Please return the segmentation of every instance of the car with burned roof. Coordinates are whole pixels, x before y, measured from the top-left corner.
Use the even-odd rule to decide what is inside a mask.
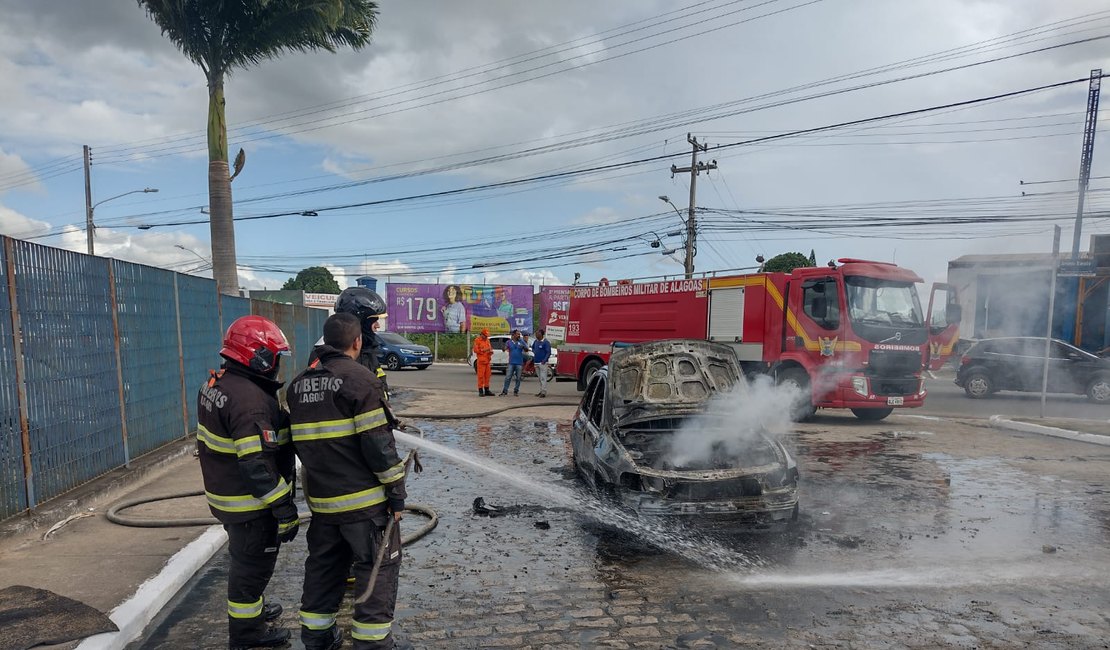
[[[1046,344],[1045,337],[1002,337],[978,340],[961,358],[954,383],[964,389],[967,396],[974,399],[988,398],[1000,391],[1040,392],[1044,381]],[[1051,339],[1048,343],[1048,362],[1047,393],[1085,394],[1090,401],[1096,403],[1110,403],[1110,359],[1097,356],[1059,339]]]
[[[738,423],[732,410],[711,408],[749,388],[731,346],[702,340],[679,339],[615,347],[607,365],[592,375],[575,416],[571,433],[573,463],[578,474],[595,492],[640,515],[693,518],[753,531],[779,530],[798,519],[798,473],[796,461],[775,436],[751,422]],[[691,455],[690,448],[702,450]]]

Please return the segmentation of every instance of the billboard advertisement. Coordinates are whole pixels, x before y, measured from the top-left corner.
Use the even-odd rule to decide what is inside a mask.
[[[531,333],[533,289],[530,285],[391,284],[387,285],[388,329],[397,332],[424,333],[438,332],[453,333],[489,329],[491,334],[507,333],[516,328],[525,333]]]
[[[561,341],[565,339],[568,316],[571,287],[567,286],[543,286],[540,290],[539,296],[540,308],[537,320],[537,327],[546,330],[546,339]]]

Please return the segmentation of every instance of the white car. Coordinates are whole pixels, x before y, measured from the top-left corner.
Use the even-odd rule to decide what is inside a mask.
[[[491,359],[491,369],[503,374],[507,372],[508,360],[508,354],[504,349],[507,341],[511,338],[510,335],[490,335],[489,339],[493,352]],[[557,350],[553,347],[551,351],[551,355],[548,362],[551,374],[554,374],[554,370],[557,359]],[[467,361],[476,370],[476,355],[471,351]],[[529,348],[525,350],[525,358],[526,362],[532,358],[533,354]],[[534,339],[529,337],[529,347]]]

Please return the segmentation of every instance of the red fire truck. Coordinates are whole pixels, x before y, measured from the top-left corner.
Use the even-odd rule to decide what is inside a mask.
[[[580,390],[607,360],[614,343],[632,343],[673,338],[697,338],[731,344],[747,374],[769,374],[780,383],[794,385],[811,398],[799,406],[796,418],[805,419],[818,408],[848,408],[862,420],[881,420],[898,407],[918,407],[924,403],[923,367],[937,369],[952,352],[957,339],[960,308],[955,290],[946,284],[933,284],[927,312],[923,313],[915,284],[924,282],[916,273],[893,264],[842,258],[838,266],[798,268],[789,273],[762,273],[698,279],[575,287],[571,295],[566,341],[559,349],[556,375],[577,379]]]

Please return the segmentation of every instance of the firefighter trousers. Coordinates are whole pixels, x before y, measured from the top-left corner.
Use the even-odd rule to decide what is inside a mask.
[[[223,524],[228,536],[228,549],[231,560],[228,575],[227,593],[229,629],[229,640],[232,645],[247,645],[264,634],[268,627],[263,615],[264,592],[273,574],[278,554],[277,521],[268,512],[263,516],[243,523]]]
[[[349,568],[356,578],[353,592],[355,599],[365,591],[378,551],[382,544],[388,544],[370,599],[354,606],[352,627],[353,649],[358,650],[388,650],[394,648],[392,625],[396,600],[401,554],[400,526],[395,524],[389,539],[384,539],[385,525],[388,521],[385,517],[344,524],[330,523],[323,517],[315,516],[306,535],[308,549],[300,615],[302,640],[306,649],[326,648],[332,638],[332,630],[344,592]]]

